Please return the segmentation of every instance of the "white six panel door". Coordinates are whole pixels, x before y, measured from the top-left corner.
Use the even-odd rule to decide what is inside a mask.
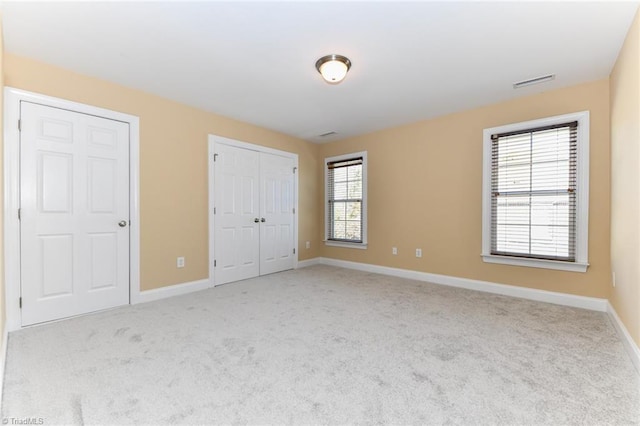
[[[214,234],[214,247],[216,262],[214,269],[216,286],[217,285],[294,268],[294,222],[293,209],[295,197],[294,190],[294,160],[290,158],[222,144],[216,146],[216,158],[214,170],[215,225]]]
[[[260,224],[260,275],[292,269],[294,265],[294,256],[293,252],[294,222],[293,210],[294,202],[294,176],[293,171],[294,161],[290,158],[265,153],[261,153],[260,162],[260,201],[261,217],[266,220]]]
[[[126,123],[22,101],[21,108],[20,167],[21,191],[21,272],[22,322],[24,326],[127,304],[129,300],[129,127]]]
[[[215,204],[216,208],[215,231],[215,249],[216,256],[215,279],[216,284],[222,284],[258,276],[260,267],[259,256],[259,156],[257,152],[228,146],[220,144],[216,152],[217,156],[215,166]]]

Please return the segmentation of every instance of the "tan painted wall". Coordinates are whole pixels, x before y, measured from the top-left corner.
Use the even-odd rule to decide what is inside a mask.
[[[4,49],[3,40],[2,17],[0,12],[0,200],[4,200],[3,164],[3,155],[4,151],[3,138],[4,97],[3,99],[4,87]],[[4,219],[4,209],[0,209],[0,340],[4,332],[6,315],[5,311],[4,292],[5,287],[4,282],[4,239],[3,235]]]
[[[640,17],[636,16],[610,77],[611,133],[611,155],[612,159],[611,174],[611,212],[612,216],[611,235],[611,249],[612,269],[616,276],[616,287],[612,289],[610,301],[633,338],[640,346]]]
[[[277,132],[210,113],[146,93],[11,54],[5,54],[5,85],[126,113],[140,117],[140,183],[141,239],[141,289],[145,290],[208,278],[207,135],[214,134],[299,154],[299,260],[318,256],[321,232],[317,229],[320,220],[316,194],[319,190],[317,178],[318,160],[318,146]],[[177,256],[185,256],[186,268],[176,269]],[[305,241],[311,241],[311,249],[305,249]]]
[[[610,281],[609,230],[609,175],[610,171],[609,90],[608,79],[540,94],[373,133],[343,141],[322,145],[320,152],[322,158],[362,150],[368,150],[369,246],[367,250],[327,247],[321,249],[322,256],[346,260],[387,266],[601,298],[608,297]],[[482,218],[482,135],[485,128],[573,112],[590,110],[591,133],[589,255],[590,266],[586,274],[483,263],[481,259]],[[415,248],[423,248],[423,258],[415,258]],[[398,247],[399,254],[394,257],[391,253],[392,246]],[[324,205],[323,194],[319,194],[319,204]]]

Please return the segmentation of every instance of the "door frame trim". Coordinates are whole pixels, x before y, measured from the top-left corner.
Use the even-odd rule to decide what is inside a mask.
[[[293,261],[293,268],[297,269],[299,252],[298,241],[298,224],[299,208],[298,203],[299,195],[298,191],[299,185],[299,163],[298,154],[232,139],[216,135],[208,134],[208,196],[209,200],[208,205],[209,231],[209,278],[211,287],[216,286],[214,273],[215,245],[214,233],[215,225],[214,204],[215,200],[214,193],[215,186],[214,175],[214,157],[216,146],[219,144],[282,156],[294,160],[294,165],[295,169],[293,194],[295,199],[293,204],[295,209],[294,218],[294,229],[293,238],[295,251]]]
[[[115,111],[40,94],[9,87],[4,87],[4,157],[3,161],[4,195],[4,277],[6,320],[6,329],[11,332],[22,328],[19,301],[21,292],[20,261],[20,225],[18,217],[18,209],[20,205],[20,169],[19,146],[20,134],[17,123],[20,117],[20,103],[24,101],[129,123],[129,155],[130,235],[130,248],[129,303],[134,304],[140,301],[140,226],[139,191],[139,117]]]

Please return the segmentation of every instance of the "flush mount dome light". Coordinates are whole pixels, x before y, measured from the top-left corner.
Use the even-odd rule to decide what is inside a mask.
[[[338,84],[344,79],[351,66],[351,61],[345,56],[334,54],[327,55],[318,59],[315,65],[316,68],[326,82],[330,84]]]

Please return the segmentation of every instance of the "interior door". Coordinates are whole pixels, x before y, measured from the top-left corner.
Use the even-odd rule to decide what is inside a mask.
[[[258,276],[260,271],[259,252],[259,213],[259,152],[219,144],[216,151],[215,170],[215,244],[214,248],[216,257],[215,276],[216,285]]]
[[[20,112],[21,127],[20,140],[20,204],[22,326],[28,325],[109,308],[129,303],[129,127],[127,123],[22,101]]]
[[[260,275],[292,269],[294,265],[294,217],[293,213],[294,203],[294,159],[267,153],[260,153],[260,207],[261,213],[260,236]]]

